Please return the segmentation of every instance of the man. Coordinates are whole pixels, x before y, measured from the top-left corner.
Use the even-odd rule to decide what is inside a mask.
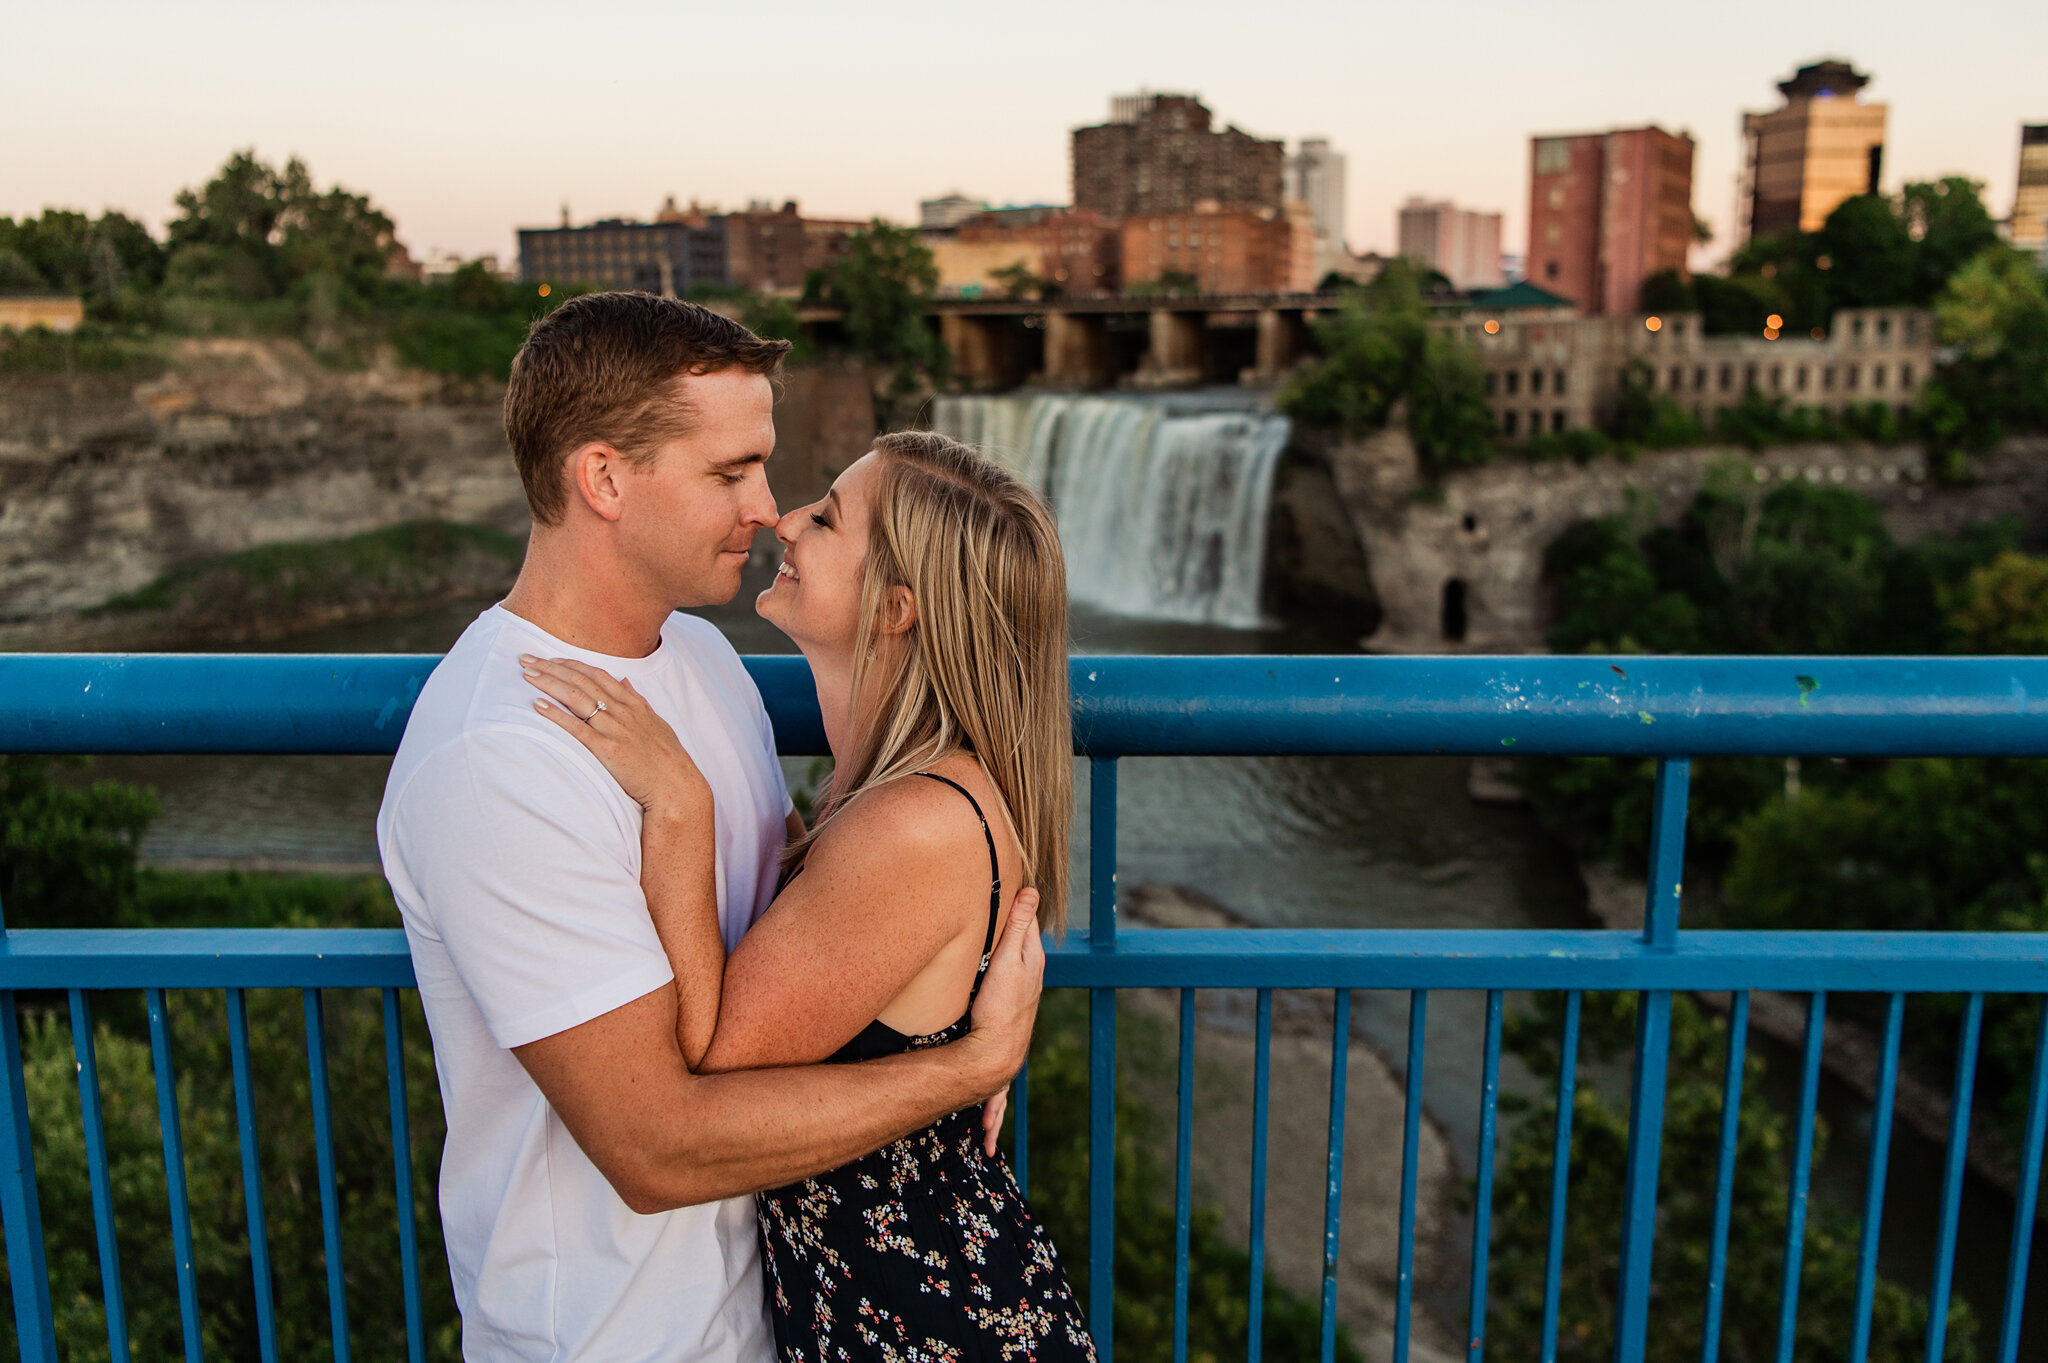
[[[532,511],[533,535],[514,590],[468,629],[423,688],[392,768],[377,826],[385,868],[402,912],[432,1035],[449,1131],[439,1178],[444,1229],[469,1360],[769,1360],[751,1194],[834,1167],[1000,1090],[1023,1060],[1043,964],[1028,896],[1021,896],[963,1042],[876,1063],[695,1076],[678,1048],[673,978],[639,888],[641,812],[585,749],[535,712],[518,657],[574,657],[629,680],[674,729],[714,790],[721,927],[728,951],[770,901],[790,810],[762,701],[733,651],[712,626],[674,610],[731,599],[756,531],[777,520],[763,467],[774,446],[771,377],[786,349],[698,306],[640,294],[599,294],[572,300],[535,326],[512,367],[505,424]]]

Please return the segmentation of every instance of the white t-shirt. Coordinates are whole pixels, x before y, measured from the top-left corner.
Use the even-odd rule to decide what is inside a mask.
[[[772,899],[789,801],[761,697],[730,645],[709,622],[675,614],[651,656],[621,659],[575,649],[497,605],[465,631],[422,689],[393,763],[377,825],[383,864],[404,921],[434,1048],[447,1128],[438,1192],[466,1359],[616,1363],[766,1363],[772,1356],[750,1197],[641,1217],[628,1209],[565,1128],[510,1049],[573,1028],[673,981],[639,887],[641,811],[583,746],[532,709],[537,693],[516,662],[520,653],[579,659],[629,681],[674,729],[715,793],[717,836],[716,883],[728,951]]]

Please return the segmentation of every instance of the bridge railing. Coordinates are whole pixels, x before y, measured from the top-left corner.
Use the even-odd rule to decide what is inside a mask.
[[[1586,990],[1639,994],[1614,1338],[1620,1360],[1644,1357],[1674,992],[1721,991],[1733,996],[1702,1357],[1713,1359],[1721,1322],[1750,991],[1790,991],[1808,998],[1779,1319],[1779,1357],[1789,1359],[1795,1330],[1828,995],[1845,991],[1886,997],[1849,1356],[1860,1361],[1869,1338],[1906,995],[1953,992],[1966,998],[1935,1235],[1926,1356],[1943,1357],[1985,996],[2048,996],[2048,934],[1681,931],[1679,916],[1690,761],[1698,755],[2048,756],[2048,660],[1999,658],[1651,658],[1077,657],[1072,662],[1077,748],[1091,771],[1089,926],[1049,954],[1048,986],[1089,991],[1089,1248],[1086,1299],[1102,1359],[1111,1360],[1117,990],[1142,987],[1180,990],[1175,1356],[1186,1357],[1194,991],[1210,987],[1256,991],[1250,1314],[1252,1363],[1260,1354],[1272,990],[1334,990],[1321,1353],[1334,1358],[1351,990],[1407,991],[1410,1009],[1393,1356],[1406,1358],[1412,1323],[1425,1023],[1433,991],[1482,991],[1486,1000],[1469,1297],[1471,1358],[1484,1354],[1504,991],[1566,991],[1542,1357],[1556,1352],[1580,998]],[[1166,754],[1604,754],[1658,759],[1644,930],[1119,931],[1116,910],[1118,760]],[[260,1143],[254,1126],[245,991],[302,991],[335,1356],[348,1356],[348,1328],[321,990],[381,990],[409,1356],[424,1355],[398,991],[415,986],[403,933],[387,930],[30,930],[0,935],[0,1208],[22,1357],[54,1360],[56,1346],[23,1068],[17,993],[64,990],[69,1004],[110,1350],[129,1356],[89,1003],[92,991],[142,990],[148,1015],[185,1353],[200,1357],[201,1315],[165,991],[224,989],[258,1328],[266,1358],[275,1352]],[[390,753],[435,658],[422,656],[0,656],[0,753]],[[2048,1020],[2038,1027],[1996,1359],[2016,1359],[2048,1107]],[[800,658],[749,658],[785,754],[825,751],[809,674]],[[1029,1083],[1015,1098],[1017,1175],[1029,1178]]]

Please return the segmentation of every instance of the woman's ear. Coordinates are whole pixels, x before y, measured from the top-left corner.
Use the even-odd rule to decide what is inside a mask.
[[[898,585],[890,589],[883,609],[880,630],[882,634],[897,635],[905,633],[916,623],[918,616],[916,598],[907,586]]]

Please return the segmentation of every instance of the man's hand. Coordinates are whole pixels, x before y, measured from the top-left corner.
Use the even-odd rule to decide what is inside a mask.
[[[993,1158],[997,1153],[999,1136],[1010,1090],[1008,1085],[983,1104],[982,1121],[985,1153]]]
[[[1028,886],[1019,892],[1011,908],[1007,924],[992,953],[990,966],[971,1010],[971,1032],[965,1040],[976,1044],[985,1052],[990,1094],[1005,1088],[1026,1059],[1042,985],[1045,952],[1037,924],[1038,893]]]

